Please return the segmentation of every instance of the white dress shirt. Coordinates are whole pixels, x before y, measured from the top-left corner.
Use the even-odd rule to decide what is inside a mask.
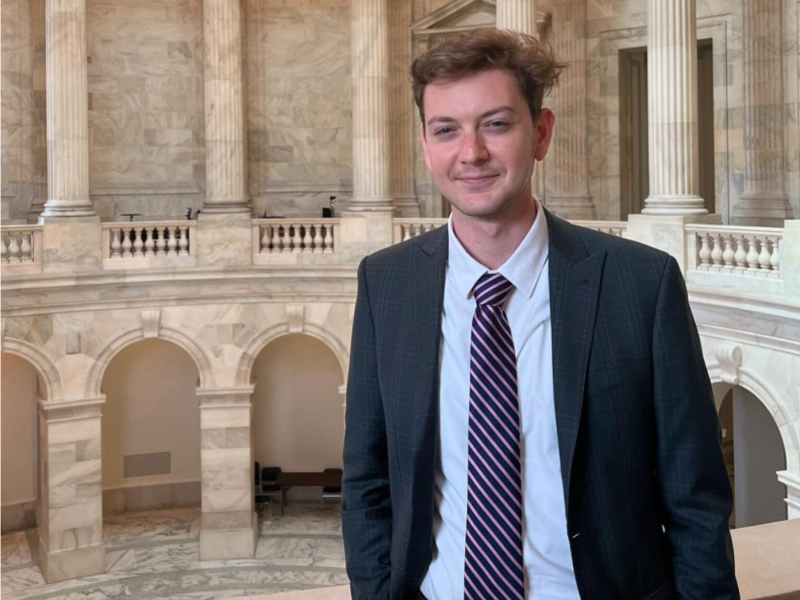
[[[552,359],[552,344],[548,268],[548,235],[546,219],[537,201],[537,216],[530,230],[510,258],[497,270],[515,286],[505,306],[510,324],[517,358],[521,429],[524,558],[526,598],[540,600],[579,600],[568,537],[555,416]],[[436,478],[436,511],[434,517],[434,557],[421,587],[422,593],[430,600],[463,600],[466,528],[467,474],[471,324],[475,309],[472,287],[487,269],[468,254],[454,234],[451,220],[449,224],[449,253],[444,294],[440,364],[438,447]]]

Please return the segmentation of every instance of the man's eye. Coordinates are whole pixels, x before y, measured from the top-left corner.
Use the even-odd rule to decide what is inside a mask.
[[[496,120],[487,123],[487,127],[495,129],[507,127],[508,123],[504,121]]]
[[[433,131],[435,136],[440,136],[448,134],[452,132],[454,128],[448,127],[439,127],[441,128],[437,128]]]

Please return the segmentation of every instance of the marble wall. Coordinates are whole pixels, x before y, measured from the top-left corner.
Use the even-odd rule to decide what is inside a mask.
[[[245,65],[248,153],[248,187],[254,214],[318,216],[332,194],[345,200],[352,195],[350,9],[350,0],[311,0],[299,3],[276,0],[245,0]]]
[[[202,205],[204,180],[202,1],[198,0],[178,0],[165,3],[158,0],[125,1],[121,0],[87,0],[88,72],[91,194],[101,218],[113,219],[126,212],[136,212],[151,216],[181,217],[190,206],[196,209]]]
[[[33,183],[33,117],[34,105],[32,60],[33,62],[31,0],[2,0],[1,40],[2,110],[0,114],[0,149],[2,157],[2,219],[4,223],[19,221],[24,223],[34,194]]]

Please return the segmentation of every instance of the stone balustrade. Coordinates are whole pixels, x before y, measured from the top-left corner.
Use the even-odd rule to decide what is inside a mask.
[[[393,224],[394,230],[393,239],[396,244],[413,238],[419,235],[433,230],[439,227],[446,225],[448,220],[445,218],[395,218]]]
[[[195,265],[196,247],[196,221],[156,221],[121,223],[117,222],[102,224],[102,255],[104,268],[147,268],[153,266],[177,264],[184,266],[191,266]],[[185,259],[178,262],[179,257]]]
[[[42,226],[16,225],[14,226],[4,226],[0,238],[0,262],[3,272],[21,273],[26,272],[40,272],[42,263]]]
[[[335,240],[338,236],[336,232],[340,223],[339,219],[273,218],[257,219],[252,220],[254,237],[254,252],[259,255],[282,254],[331,254],[335,252]]]
[[[627,237],[627,223],[623,221],[599,221],[577,220],[569,220],[573,224],[623,238]]]
[[[687,241],[695,245],[697,251],[688,253],[689,263],[686,270],[694,270],[735,274],[747,276],[780,279],[780,255],[783,233],[782,228],[713,226],[705,225],[686,225]]]

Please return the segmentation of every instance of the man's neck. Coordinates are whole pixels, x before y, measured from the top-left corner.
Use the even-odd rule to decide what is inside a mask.
[[[454,212],[453,217],[453,230],[461,244],[470,256],[490,270],[499,269],[512,255],[529,231],[537,216],[537,204],[532,198],[530,203],[520,203],[520,209],[513,214],[504,214],[502,218],[496,219],[483,219],[467,216],[460,213]]]

